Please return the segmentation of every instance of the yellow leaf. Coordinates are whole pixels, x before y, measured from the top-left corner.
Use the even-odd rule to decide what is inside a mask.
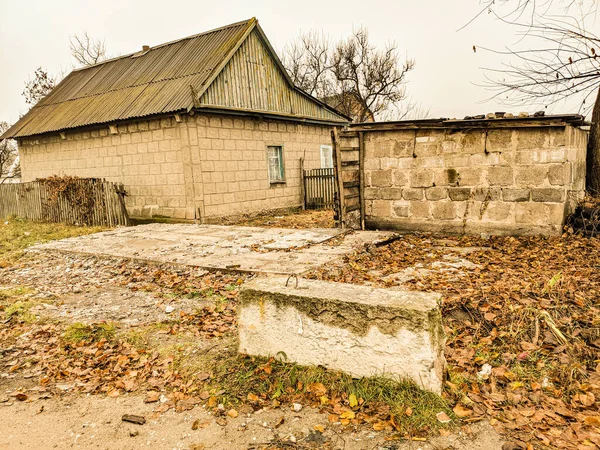
[[[355,407],[358,405],[358,401],[356,395],[352,393],[352,394],[349,395],[349,401],[350,407],[354,408]]]
[[[324,395],[320,397],[320,401],[322,405],[325,405],[329,403],[329,398],[326,396]]]
[[[315,430],[321,432],[319,433],[324,433],[325,429],[324,426],[320,425],[315,425],[314,428]]]
[[[353,411],[347,410],[349,411],[345,411],[340,415],[340,419],[353,419],[355,418],[355,414]]]

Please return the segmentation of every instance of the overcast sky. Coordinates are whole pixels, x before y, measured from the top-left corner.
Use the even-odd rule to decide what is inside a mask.
[[[92,1],[84,0],[0,0],[0,120],[13,122],[28,109],[21,94],[27,77],[40,65],[52,74],[70,71],[69,36],[87,30],[92,36],[105,38],[108,53],[125,54],[141,49],[142,45],[152,46],[255,16],[275,48],[279,49],[303,32],[322,29],[334,39],[348,35],[354,27],[365,26],[369,30],[372,41],[380,46],[394,40],[402,53],[416,60],[416,68],[409,75],[408,91],[411,97],[429,110],[432,117],[457,117],[514,109],[493,102],[481,103],[492,94],[478,85],[484,81],[482,67],[496,67],[501,63],[494,55],[480,51],[473,53],[473,45],[499,49],[519,41],[513,30],[486,13],[461,31],[456,31],[480,11],[479,0],[441,0],[341,1],[307,0],[290,2],[283,0],[222,0],[218,1],[186,0],[171,1],[145,0],[141,1],[115,0]],[[562,105],[549,112],[576,112],[573,106]]]

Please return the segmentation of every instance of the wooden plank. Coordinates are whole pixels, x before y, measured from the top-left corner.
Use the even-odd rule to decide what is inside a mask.
[[[361,230],[365,230],[365,210],[364,187],[365,183],[364,178],[364,172],[365,174],[364,165],[365,152],[364,139],[364,133],[359,131],[359,187],[360,209],[360,222]]]
[[[345,215],[344,188],[342,179],[341,174],[342,170],[341,165],[341,157],[340,152],[338,148],[339,143],[338,134],[337,128],[334,128],[331,132],[332,145],[333,149],[335,176],[338,186],[337,185],[338,199],[339,215],[338,220],[342,229],[346,228],[345,227]]]

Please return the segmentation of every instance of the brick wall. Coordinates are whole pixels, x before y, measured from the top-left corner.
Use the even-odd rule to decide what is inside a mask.
[[[551,234],[560,232],[566,215],[583,195],[585,184],[586,133],[569,125],[559,127],[542,127],[486,129],[436,129],[364,131],[365,213],[367,226],[374,228],[390,228],[403,230],[466,232],[500,234]]]
[[[329,126],[304,125],[280,121],[262,121],[232,116],[198,114],[194,116],[182,115],[177,122],[173,116],[135,122],[118,126],[115,134],[107,127],[75,132],[66,131],[64,135],[54,134],[22,139],[19,143],[23,181],[54,175],[74,175],[82,177],[96,177],[123,183],[128,193],[126,203],[129,213],[134,217],[162,216],[192,219],[199,216],[205,218],[296,206],[301,204],[299,157],[305,157],[305,168],[320,167],[320,144],[330,144]],[[271,185],[268,180],[266,145],[283,145],[286,179],[286,184]]]

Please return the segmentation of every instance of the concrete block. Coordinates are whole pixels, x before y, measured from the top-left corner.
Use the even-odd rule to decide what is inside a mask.
[[[393,216],[401,218],[408,218],[410,215],[410,204],[408,204],[401,202],[394,202],[392,206],[393,212]]]
[[[516,131],[517,135],[517,149],[530,149],[547,147],[549,144],[549,133],[548,129],[540,128],[533,128],[531,129],[521,128]]]
[[[515,175],[515,181],[517,185],[524,187],[537,187],[543,185],[548,175],[549,166],[545,165],[534,165],[530,166],[521,167],[517,168]]]
[[[371,185],[377,187],[385,187],[392,186],[392,170],[376,170],[371,172]]]
[[[428,200],[430,200],[434,201],[446,199],[448,196],[448,191],[446,187],[431,187],[433,188],[429,188],[425,189],[425,195]]]
[[[441,220],[451,220],[455,218],[455,214],[454,203],[451,201],[439,201],[432,203],[432,214],[434,219]]]
[[[410,212],[412,217],[414,218],[427,219],[431,217],[430,210],[430,202],[426,201],[410,201]]]
[[[399,187],[403,187],[408,185],[408,173],[404,170],[400,169],[398,170],[393,170],[392,179],[393,186]]]
[[[504,186],[511,186],[514,182],[514,178],[513,171],[512,167],[496,166],[488,168],[487,175],[489,185]]]
[[[492,221],[497,222],[505,221],[511,218],[512,208],[511,203],[504,202],[498,201],[493,201],[488,203],[483,215],[483,219]]]
[[[380,289],[364,286],[301,279],[297,289],[293,279],[286,288],[286,277],[256,278],[244,286],[238,306],[239,351],[245,354],[267,356],[285,355],[287,360],[306,365],[321,365],[331,369],[344,371],[356,377],[379,375],[394,378],[410,378],[422,387],[437,393],[441,393],[445,360],[443,354],[445,339],[439,306],[440,294]]]
[[[476,167],[474,168],[464,168],[458,169],[459,179],[459,186],[479,186],[482,182],[483,169]]]
[[[473,190],[473,196],[475,200],[484,202],[485,201],[496,201],[501,200],[502,194],[501,188],[494,187],[484,188],[486,187],[481,187]]]
[[[424,190],[419,188],[406,188],[402,190],[402,195],[403,199],[408,200],[422,200],[424,196]]]
[[[548,172],[548,178],[551,185],[561,185],[559,186],[569,185],[571,178],[571,167],[569,163],[562,164],[554,164],[550,165]]]
[[[520,202],[529,201],[530,197],[530,189],[517,189],[503,188],[502,191],[502,199],[507,202]]]
[[[539,188],[537,189],[531,189],[531,200],[535,202],[549,202],[556,203],[565,201],[565,189],[545,188]]]
[[[451,169],[437,170],[434,173],[434,181],[436,186],[456,186],[459,177],[457,169],[449,168]]]
[[[411,175],[410,186],[414,188],[423,187],[432,187],[434,183],[434,175],[433,171],[429,170],[414,170]]]
[[[451,200],[456,201],[464,201],[468,200],[471,193],[471,188],[450,187],[449,189],[448,187],[448,193]]]

